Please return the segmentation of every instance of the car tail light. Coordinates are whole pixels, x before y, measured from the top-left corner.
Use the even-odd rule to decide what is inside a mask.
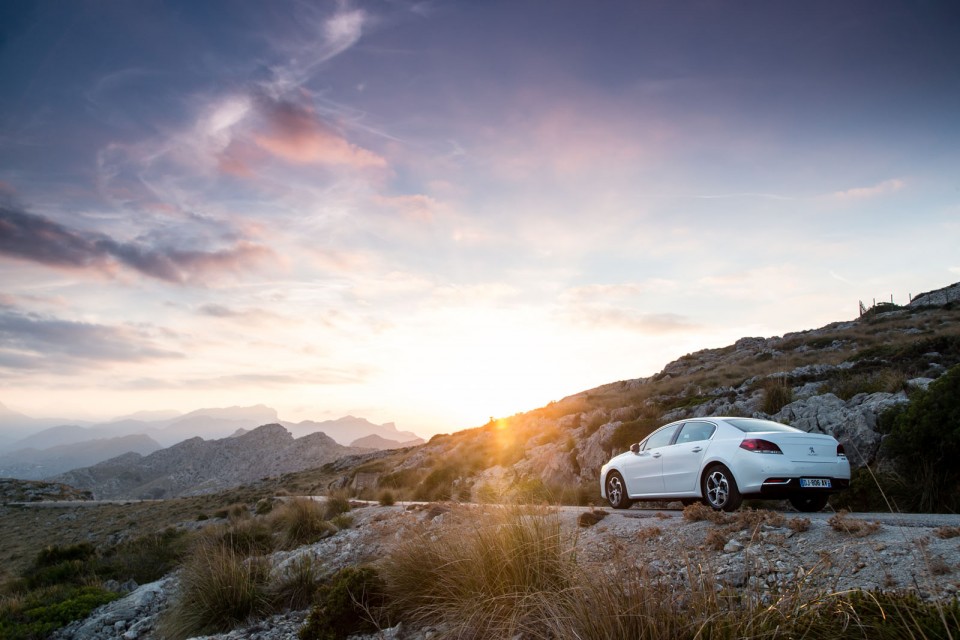
[[[837,448],[837,456],[840,457],[846,457],[845,450],[843,445],[838,443]]]
[[[739,446],[743,449],[754,452],[768,454],[782,454],[783,453],[779,446],[772,442],[761,439],[744,439]]]

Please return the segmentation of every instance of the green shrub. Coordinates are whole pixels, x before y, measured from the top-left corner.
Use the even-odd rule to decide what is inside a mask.
[[[414,491],[414,499],[421,501],[449,501],[453,494],[453,483],[460,473],[460,469],[457,465],[449,464],[442,464],[431,470]]]
[[[103,580],[112,579],[122,582],[132,579],[141,584],[157,580],[176,568],[187,552],[192,537],[185,532],[171,527],[158,534],[147,535],[117,545],[106,550],[97,562],[95,571],[98,577]]]
[[[904,344],[884,344],[862,350],[849,359],[857,363],[872,361],[879,361],[911,377],[924,375],[930,369],[930,359],[926,354],[939,353],[939,363],[949,369],[960,363],[960,335],[948,335],[917,339]]]
[[[378,496],[378,501],[381,506],[392,506],[396,503],[396,498],[393,492],[388,489],[383,489],[385,490],[381,490]]]
[[[870,394],[879,392],[896,393],[904,389],[906,381],[906,375],[895,369],[885,367],[873,370],[845,372],[832,378],[822,391],[831,393],[844,400],[848,400],[860,393]]]
[[[117,599],[119,595],[96,586],[57,585],[31,591],[15,602],[7,601],[0,603],[0,637],[4,640],[41,640],[49,637],[52,632],[74,621],[86,618],[95,608]]]
[[[960,508],[960,467],[956,464],[960,456],[960,366],[956,366],[930,385],[927,390],[915,393],[910,404],[894,407],[881,417],[881,430],[888,432],[881,450],[893,459],[903,477],[915,493],[915,502],[911,507],[927,512],[957,512]]]
[[[62,584],[78,584],[91,577],[94,573],[96,561],[96,549],[87,542],[65,546],[54,545],[45,548],[38,553],[30,569],[26,572],[25,585],[31,589]]]
[[[384,618],[385,586],[377,571],[370,566],[363,567],[349,567],[341,570],[333,576],[328,584],[321,587],[318,596],[318,602],[311,611],[299,636],[303,640],[340,640],[354,634],[371,633],[379,629]]]

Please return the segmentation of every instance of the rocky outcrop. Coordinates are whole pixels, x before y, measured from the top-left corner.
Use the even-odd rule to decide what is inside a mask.
[[[0,504],[6,504],[14,502],[72,501],[81,500],[90,500],[94,497],[90,491],[80,490],[62,483],[58,483],[0,478]]]
[[[133,640],[152,637],[157,626],[157,619],[176,586],[177,580],[173,577],[169,576],[159,581],[140,586],[124,597],[99,608],[90,616],[84,620],[75,622],[51,634],[51,640]]]
[[[919,294],[912,299],[908,306],[912,307],[929,306],[942,306],[960,300],[960,283],[956,283],[947,287],[933,291]]]
[[[576,456],[577,463],[580,469],[580,478],[587,482],[594,481],[599,477],[600,467],[608,461],[616,452],[612,451],[610,442],[615,431],[622,424],[618,422],[610,422],[602,426],[580,443]]]
[[[881,442],[881,435],[877,428],[879,415],[891,407],[908,401],[906,394],[901,392],[895,394],[885,393],[859,394],[845,402],[831,393],[814,396],[788,404],[772,418],[808,432],[829,434],[834,437],[843,445],[852,465],[858,467],[868,464],[876,458]]]

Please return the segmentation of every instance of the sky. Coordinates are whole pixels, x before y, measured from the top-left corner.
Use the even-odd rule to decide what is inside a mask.
[[[100,419],[136,411],[268,404],[287,421],[360,416],[426,435],[477,426],[605,383],[648,376],[687,352],[725,346],[744,336],[774,336],[856,318],[859,300],[907,303],[910,296],[960,281],[960,10],[956,2],[496,1],[13,1],[0,7],[0,403],[31,416]]]

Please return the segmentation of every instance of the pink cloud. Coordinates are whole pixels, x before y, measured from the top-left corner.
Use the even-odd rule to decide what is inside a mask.
[[[444,205],[429,196],[421,194],[388,196],[374,196],[374,203],[394,211],[404,219],[421,222],[432,222],[440,213]]]
[[[858,199],[869,198],[893,193],[900,190],[906,186],[905,181],[897,178],[884,181],[872,186],[866,187],[854,188],[842,191],[834,192],[831,196],[841,199]]]
[[[265,120],[265,130],[254,135],[255,143],[273,155],[293,164],[312,164],[341,165],[359,169],[387,167],[386,160],[378,154],[351,143],[319,118],[311,108],[288,102],[263,102],[262,114]]]

